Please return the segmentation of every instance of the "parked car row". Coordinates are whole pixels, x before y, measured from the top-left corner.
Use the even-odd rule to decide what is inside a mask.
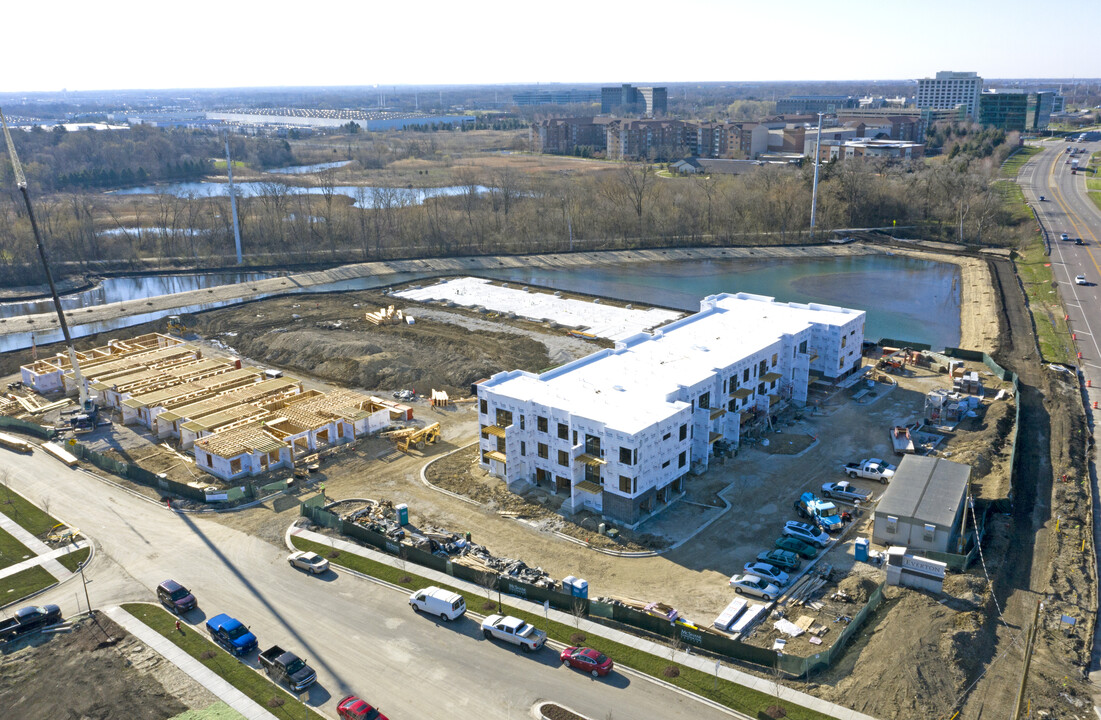
[[[258,665],[272,681],[283,685],[296,694],[300,694],[316,683],[317,676],[306,660],[276,644],[257,654]],[[236,657],[243,657],[258,649],[258,639],[244,623],[225,612],[206,619],[205,627],[212,641]],[[159,584],[156,593],[159,602],[175,614],[181,615],[197,608],[198,603],[194,594],[179,582],[169,579]],[[357,696],[347,695],[338,703],[337,712],[341,720],[388,720],[376,708]],[[313,553],[299,553],[289,555],[288,560],[293,567],[305,569],[312,574],[319,574],[328,569],[328,561]]]
[[[484,637],[489,640],[499,640],[519,646],[523,652],[533,652],[545,646],[547,637],[545,632],[516,617],[494,614],[485,618],[480,625]],[[408,601],[414,612],[437,616],[442,622],[456,621],[466,613],[465,599],[457,593],[433,586],[411,592]],[[613,668],[614,662],[605,655],[591,648],[572,646],[564,649],[559,655],[563,665],[588,672],[594,677],[606,676]]]
[[[754,561],[748,562],[743,566],[744,573],[734,574],[728,582],[736,593],[749,595],[772,601],[779,597],[792,580],[791,573],[800,569],[803,558],[811,559],[830,544],[830,532],[839,532],[852,518],[848,511],[839,511],[831,499],[843,500],[858,504],[872,500],[872,494],[862,491],[847,481],[823,483],[821,487],[824,500],[809,492],[804,492],[793,504],[794,511],[806,521],[786,521],[773,549],[760,552]],[[852,477],[861,476],[887,483],[894,473],[894,467],[873,458],[859,463],[848,463],[841,470]]]

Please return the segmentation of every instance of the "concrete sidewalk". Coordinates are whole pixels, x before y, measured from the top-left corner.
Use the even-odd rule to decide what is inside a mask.
[[[0,512],[0,527],[15,538],[38,556],[51,554],[54,550],[6,515]],[[51,557],[31,564],[39,564],[60,581],[67,579],[72,573]]]
[[[118,624],[175,665],[239,713],[249,720],[278,720],[275,716],[245,695],[169,640],[120,607],[112,606],[104,610],[105,614]],[[184,624],[185,632],[197,632],[194,628]]]
[[[592,636],[598,636],[664,658],[670,658],[670,647],[584,619],[579,620],[571,614],[552,609],[545,611],[543,605],[508,595],[501,595],[502,603],[534,614],[543,614],[550,619],[565,625],[576,625],[578,630]],[[714,660],[679,651],[671,655],[675,662],[721,678],[742,686],[748,687],[771,696],[777,696],[777,686],[775,682],[719,664]],[[344,540],[336,539],[298,527],[291,527],[287,534],[287,544],[292,548],[289,537],[293,535],[400,569],[400,560],[388,555]],[[877,720],[873,717],[781,685],[778,695],[782,700],[805,707],[841,720]],[[410,573],[422,576],[434,582],[458,588],[475,595],[485,594],[485,588],[426,567],[410,563],[405,566]]]
[[[56,562],[57,558],[90,546],[87,541],[81,541],[74,544],[70,544],[60,548],[51,550],[44,554],[38,555],[0,570],[0,579],[7,577],[37,565],[43,565],[48,561],[53,561],[64,570],[65,577],[59,577],[54,573],[58,580],[62,580],[73,574]]]

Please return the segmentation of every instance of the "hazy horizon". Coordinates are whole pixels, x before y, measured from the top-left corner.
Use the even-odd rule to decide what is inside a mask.
[[[49,6],[62,22],[44,32],[40,5],[16,4],[6,10],[8,28],[34,27],[34,33],[9,33],[5,40],[8,69],[0,78],[0,93],[252,88],[573,85],[630,82],[644,84],[860,81],[861,77],[897,78],[893,82],[931,76],[941,70],[974,71],[984,78],[1068,80],[1101,74],[1101,65],[1088,42],[1074,40],[1073,31],[1101,18],[1095,0],[1067,0],[1055,10],[1043,10],[1019,0],[957,2],[953,0],[927,0],[916,13],[911,5],[838,0],[826,12],[813,0],[791,0],[778,13],[764,6],[717,0],[686,0],[676,5],[674,24],[667,4],[640,0],[626,17],[577,0],[558,2],[553,14],[498,0],[484,0],[475,8],[434,0],[402,7],[335,0],[316,13],[264,14],[239,4],[196,0],[184,6],[152,5],[131,0],[99,5],[62,0]]]

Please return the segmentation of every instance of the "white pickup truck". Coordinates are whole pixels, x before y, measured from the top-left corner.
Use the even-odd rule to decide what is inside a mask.
[[[519,619],[511,616],[491,615],[484,619],[481,626],[485,638],[503,640],[519,646],[525,652],[531,652],[538,649],[546,643],[546,633]]]
[[[841,470],[851,478],[861,478],[873,480],[877,480],[883,484],[888,483],[895,473],[896,467],[876,458],[862,460],[858,463],[846,463]]]

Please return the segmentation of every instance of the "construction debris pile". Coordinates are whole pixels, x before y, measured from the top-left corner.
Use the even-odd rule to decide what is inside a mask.
[[[559,584],[542,568],[529,566],[521,560],[495,556],[484,546],[472,542],[468,533],[464,536],[443,529],[433,528],[406,532],[403,526],[401,514],[402,506],[394,506],[390,501],[372,502],[362,508],[345,515],[344,519],[428,553],[449,559],[458,564],[494,575],[506,576],[542,589],[559,590]]]

